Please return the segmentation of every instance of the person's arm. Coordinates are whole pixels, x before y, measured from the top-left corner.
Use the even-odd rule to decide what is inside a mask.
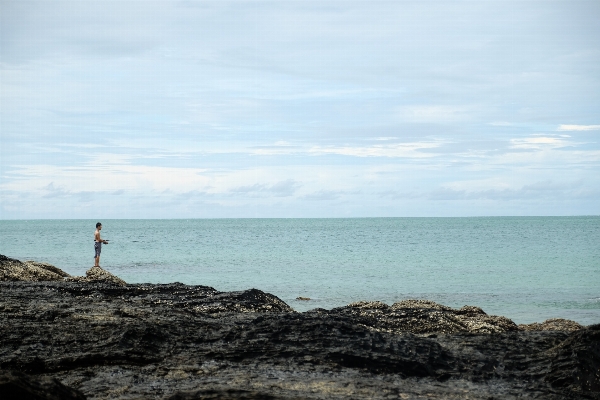
[[[108,241],[109,240],[105,240],[101,239],[101,235],[99,231],[96,231],[95,234],[95,241],[100,242],[104,244],[109,244]]]
[[[99,231],[98,234],[98,240],[104,244],[108,244],[108,240],[105,240],[101,239],[101,236]]]

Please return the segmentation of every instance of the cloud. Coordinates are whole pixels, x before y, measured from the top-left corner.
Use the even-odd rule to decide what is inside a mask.
[[[277,197],[286,197],[290,196],[294,194],[298,188],[302,186],[299,182],[297,182],[292,179],[286,179],[288,180],[278,182],[270,187],[268,191],[272,193]]]
[[[306,149],[299,146],[295,146],[287,144],[283,145],[279,144],[275,144],[273,145],[257,146],[253,146],[249,148],[245,149],[239,149],[239,152],[244,152],[248,153],[252,155],[264,156],[281,155],[286,155],[299,154],[306,153]]]
[[[401,121],[423,123],[432,123],[455,122],[469,119],[470,115],[470,111],[469,107],[459,106],[435,105],[420,105],[416,106],[408,106],[398,107],[396,115]]]
[[[107,192],[93,191],[71,191],[67,190],[63,187],[54,186],[54,182],[52,182],[41,189],[45,193],[42,197],[46,199],[62,198],[71,197],[77,198],[79,202],[84,203],[88,203],[92,201],[96,195],[103,195]]]
[[[401,158],[422,158],[435,157],[434,154],[419,151],[418,150],[435,148],[441,146],[443,142],[414,142],[410,143],[402,143],[381,145],[365,146],[344,146],[340,147],[334,146],[326,147],[314,146],[308,152],[313,155],[319,155],[334,154],[358,157],[378,157]]]
[[[171,147],[167,142],[161,149],[147,145],[140,144],[137,149],[153,152],[149,155],[140,155],[135,158],[193,157],[195,155],[215,155],[242,154],[256,156],[283,156],[287,155],[308,156],[340,155],[358,157],[418,158],[436,157],[424,151],[442,147],[447,142],[442,140],[417,142],[389,143],[397,137],[381,137],[373,140],[384,143],[367,146],[353,145],[341,146],[335,145],[325,146],[299,142],[293,145],[287,142],[282,142],[266,145],[256,145],[230,144],[217,142],[202,146],[192,143],[186,146],[176,145]],[[127,142],[133,151],[136,145]]]
[[[524,185],[521,190],[526,192],[531,191],[559,191],[572,189],[576,188],[581,187],[583,183],[583,179],[581,179],[571,182],[556,182],[549,180],[541,181],[530,184]]]
[[[263,191],[266,189],[266,185],[262,184],[253,184],[255,185],[237,187],[230,189],[231,194],[232,193],[241,193],[245,194],[254,192],[258,192]]]
[[[312,193],[302,196],[301,199],[313,201],[328,201],[335,200],[339,199],[342,194],[346,193],[342,191],[323,190],[316,192]]]
[[[572,144],[567,141],[563,138],[558,137],[542,136],[532,136],[534,137],[522,138],[516,138],[510,140],[511,148],[518,149],[540,149],[544,147],[556,148],[561,147],[567,146]]]
[[[388,190],[384,190],[386,191],[382,191],[375,193],[375,194],[382,198],[389,198],[393,200],[397,200],[414,199],[418,198],[423,197],[422,194],[415,191],[410,192],[404,191]]]
[[[54,182],[50,182],[47,186],[43,187],[43,189],[46,193],[46,194],[42,196],[45,198],[49,198],[62,197],[70,194],[70,192],[64,188],[62,187],[58,187],[54,185]]]
[[[239,194],[255,194],[259,193],[264,194],[271,194],[277,197],[288,197],[293,195],[302,185],[298,182],[292,179],[288,179],[271,185],[263,184],[256,184],[245,186],[236,187],[229,190],[230,193]]]
[[[93,162],[78,166],[64,166],[43,164],[39,165],[22,165],[14,168],[4,175],[5,181],[0,186],[3,190],[24,191],[36,191],[41,189],[47,197],[56,197],[86,191],[97,191],[110,193],[121,190],[126,190],[131,193],[170,189],[180,192],[187,191],[194,187],[206,187],[211,179],[206,174],[206,169],[151,166],[147,165],[133,165],[122,162],[129,157],[115,157],[105,157],[100,156]],[[117,160],[113,164],[109,160]]]
[[[600,125],[560,125],[557,130],[560,131],[587,131],[600,130]]]
[[[428,193],[427,198],[431,200],[496,200],[505,201],[535,199],[550,198],[556,199],[576,198],[581,196],[577,189],[583,186],[583,180],[579,180],[571,182],[563,182],[561,183],[548,180],[525,185],[518,188],[496,188],[481,190],[459,190],[446,187],[439,188]]]

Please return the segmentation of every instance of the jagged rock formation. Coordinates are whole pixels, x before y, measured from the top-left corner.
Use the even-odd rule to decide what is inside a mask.
[[[14,371],[4,372],[0,372],[0,392],[2,400],[86,400],[84,394],[74,389],[67,387],[56,379],[52,379],[45,377],[35,377]]]
[[[531,398],[557,399],[572,398],[600,399],[600,325],[573,331],[524,331],[505,318],[488,316],[476,306],[454,309],[427,301],[406,301],[390,306],[377,302],[362,302],[331,310],[316,309],[305,313],[297,313],[275,296],[253,289],[239,292],[223,293],[209,287],[178,284],[158,285],[120,285],[103,282],[0,282],[0,369],[30,374],[35,379],[55,379],[83,393],[90,399],[121,398],[125,399],[156,398],[174,399],[225,398],[253,399],[442,398],[446,399]]]
[[[95,266],[86,271],[86,277],[72,277],[66,278],[67,281],[78,282],[103,282],[110,283],[122,286],[128,284],[123,280],[109,272],[99,267]]]
[[[70,399],[139,398],[192,399],[253,399],[442,398],[446,399],[531,398],[557,399],[574,398],[600,399],[600,324],[585,328],[572,321],[558,319],[518,326],[505,317],[487,315],[481,308],[470,306],[455,309],[426,300],[407,300],[390,305],[380,302],[359,302],[330,310],[316,309],[299,314],[275,296],[256,289],[226,293],[205,286],[130,284],[99,268],[91,268],[84,277],[71,277],[49,264],[17,261],[0,255],[0,379],[1,398]]]
[[[428,300],[405,300],[396,303],[391,306],[381,302],[361,302],[353,303],[346,307],[336,308],[328,312],[329,315],[344,315],[351,316],[355,321],[379,331],[396,332],[411,332],[416,334],[437,333],[445,333],[443,334],[466,332],[475,333],[495,333],[515,331],[519,330],[518,326],[512,321],[505,317],[487,315],[480,307],[466,306],[460,309],[454,309]]]
[[[93,267],[86,271],[86,277],[72,276],[51,264],[32,261],[21,261],[0,255],[0,281],[62,281],[64,280],[74,282],[106,282],[121,285],[126,285],[126,282],[107,271],[99,267]]]
[[[0,255],[0,281],[61,281],[70,275],[56,267],[49,264],[32,261],[28,261],[22,262],[18,260],[7,257],[3,255]]]
[[[571,392],[576,393],[583,397],[588,394],[590,398],[600,398],[600,323],[574,332],[565,340],[549,351],[552,356],[552,363],[549,373],[545,376],[545,380],[555,387],[564,387],[570,389]]]
[[[519,329],[527,331],[573,331],[578,330],[584,328],[583,326],[574,321],[558,318],[548,319],[542,323],[520,324]]]

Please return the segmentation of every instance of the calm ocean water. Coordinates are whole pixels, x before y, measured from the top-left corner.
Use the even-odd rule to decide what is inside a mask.
[[[376,218],[354,219],[257,219],[173,220],[103,220],[102,236],[112,242],[104,247],[100,265],[131,283],[141,282],[164,283],[177,281],[189,284],[208,285],[222,291],[256,288],[275,294],[300,312],[317,307],[332,308],[360,300],[380,300],[389,304],[407,298],[426,298],[454,307],[460,307],[466,304],[480,306],[488,313],[507,316],[518,323],[539,322],[552,317],[569,318],[584,324],[600,323],[600,217],[491,217],[487,218]],[[74,275],[83,275],[93,264],[93,235],[96,220],[43,220],[21,221],[2,220],[0,224],[0,253],[14,258],[49,262]],[[309,297],[312,301],[304,302],[295,300],[297,296]]]

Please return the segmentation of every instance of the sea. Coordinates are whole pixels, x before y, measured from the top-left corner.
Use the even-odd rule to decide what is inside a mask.
[[[180,283],[210,286],[220,291],[234,291],[255,288],[274,294],[299,312],[315,308],[331,309],[357,301],[381,301],[389,304],[406,299],[428,299],[451,307],[478,306],[489,314],[506,316],[517,323],[541,322],[550,318],[567,318],[585,325],[600,323],[600,216],[573,217],[383,218],[319,219],[157,219],[103,220],[102,237],[111,241],[102,248],[101,266],[130,283]],[[0,220],[0,254],[22,260],[32,260],[50,263],[73,275],[83,275],[94,263],[93,237],[96,220]],[[305,302],[297,297],[311,298]]]

